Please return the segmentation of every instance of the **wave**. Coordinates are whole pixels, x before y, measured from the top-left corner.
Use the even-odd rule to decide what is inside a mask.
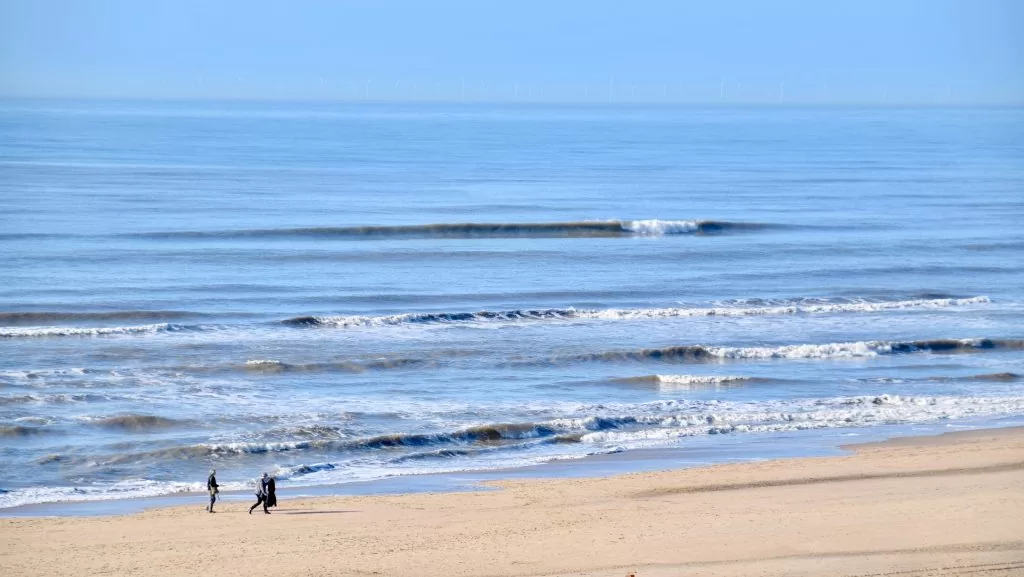
[[[590,320],[636,320],[681,317],[732,317],[843,313],[914,309],[933,309],[981,304],[991,302],[986,295],[966,298],[935,298],[877,302],[873,301],[843,302],[839,303],[807,302],[765,306],[732,306],[679,308],[591,309],[561,308],[541,309],[517,309],[501,311],[415,313],[376,316],[302,316],[285,319],[282,323],[295,326],[344,328],[405,325],[414,324],[442,324],[475,322],[565,320],[579,319]]]
[[[135,326],[82,328],[76,327],[29,327],[0,329],[0,338],[62,337],[67,336],[106,336],[159,333],[186,330],[188,327],[166,323]]]
[[[467,471],[522,464],[524,451],[531,463],[652,447],[672,447],[688,436],[732,435],[889,425],[928,424],[958,419],[989,418],[1024,414],[1024,396],[995,397],[911,396],[880,394],[823,398],[779,399],[758,401],[664,400],[644,403],[578,405],[564,417],[538,422],[486,424],[466,427],[449,432],[395,434],[336,441],[304,441],[269,443],[234,443],[194,445],[133,454],[121,454],[101,466],[116,462],[140,463],[147,459],[193,459],[205,466],[210,458],[225,459],[232,456],[293,451],[300,455],[309,447],[319,458],[325,450],[338,454],[339,460],[279,465],[275,472],[281,479],[293,478],[293,486],[300,486],[302,477],[316,473],[306,484],[336,483],[340,481],[377,479],[394,475],[449,470]],[[38,487],[0,491],[0,508],[43,502],[100,500],[203,491],[203,484],[135,479],[108,485],[77,487]],[[458,464],[409,469],[401,464],[459,459]],[[223,490],[250,489],[251,481],[222,483]],[[42,461],[63,463],[68,457],[56,454],[43,456]],[[466,460],[478,455],[489,457],[476,461]],[[345,452],[369,450],[353,456]],[[520,457],[502,454],[510,450]],[[529,451],[546,446],[544,451]]]
[[[41,323],[94,321],[115,320],[156,320],[177,319],[201,316],[206,316],[202,313],[183,311],[159,311],[133,310],[131,311],[84,312],[0,312],[0,326],[36,324]]]
[[[766,401],[758,403],[733,403],[712,401],[703,403],[664,401],[659,404],[667,413],[646,414],[636,418],[636,422],[645,426],[626,430],[613,429],[585,434],[580,440],[584,443],[625,445],[630,448],[671,444],[681,437],[722,434],[780,432],[833,428],[863,427],[880,425],[917,424],[956,419],[979,418],[1024,413],[1024,397],[905,396],[882,394],[873,395],[792,401]]]
[[[0,425],[0,438],[9,437],[26,437],[49,433],[53,431],[38,427],[32,427],[20,425],[15,425],[11,426],[5,425]]]
[[[991,302],[985,295],[965,298],[928,298],[892,301],[877,301],[823,302],[818,299],[802,299],[786,304],[774,304],[766,306],[740,306],[603,309],[552,308],[546,309],[516,309],[500,311],[415,313],[375,316],[300,316],[282,320],[283,324],[299,327],[348,328],[410,325],[561,320],[637,320],[682,317],[735,317],[865,312],[869,313],[890,310],[933,309],[981,304]],[[166,323],[130,326],[98,327],[33,326],[0,328],[0,338],[69,337],[136,335],[197,330],[213,330],[227,328],[219,325],[187,325]],[[57,321],[72,321],[88,319],[105,320],[132,318],[143,318],[147,315],[176,315],[185,316],[202,314],[182,311],[120,311],[108,313],[0,313],[0,325],[44,320]]]
[[[239,368],[247,371],[268,374],[292,372],[330,372],[335,371],[357,373],[374,370],[417,368],[436,366],[439,361],[411,358],[396,358],[392,359],[379,359],[364,361],[343,361],[293,364],[274,359],[255,359],[249,360]]]
[[[446,432],[426,433],[398,433],[340,440],[325,439],[271,442],[246,442],[203,444],[163,449],[143,454],[120,455],[104,464],[132,462],[147,458],[166,459],[204,459],[257,454],[299,452],[310,450],[339,454],[382,450],[409,449],[414,451],[391,459],[423,458],[429,456],[466,456],[483,448],[496,450],[519,449],[536,444],[598,443],[612,438],[649,439],[735,432],[764,432],[906,423],[921,423],[935,420],[1024,413],[1024,397],[911,397],[883,394],[865,396],[749,402],[670,400],[628,405],[585,405],[579,407],[576,415],[535,422],[483,424]],[[333,468],[335,464],[322,463],[304,472],[313,472]],[[414,450],[428,448],[426,454]]]
[[[454,323],[465,322],[564,319],[576,318],[577,312],[573,309],[546,309],[525,310],[437,313],[410,313],[382,316],[303,316],[287,319],[282,323],[297,326],[320,327],[334,327],[341,328],[367,326],[383,326],[413,324]]]
[[[326,437],[273,441],[246,441],[178,446],[139,453],[122,453],[99,463],[106,466],[147,461],[223,459],[251,455],[314,452],[342,455],[386,453],[390,455],[396,450],[427,449],[431,452],[451,451],[451,455],[482,448],[523,448],[523,440],[546,444],[584,443],[599,440],[601,432],[626,431],[636,435],[650,435],[650,430],[685,429],[686,434],[711,434],[735,431],[799,430],[803,428],[861,426],[894,422],[923,422],[937,418],[957,418],[994,414],[1024,413],[1024,397],[906,397],[884,394],[868,396],[746,402],[691,400],[669,400],[635,404],[580,405],[571,415],[540,421],[481,424],[447,431],[416,433],[396,433],[346,438]]]
[[[657,385],[660,389],[677,390],[721,388],[740,387],[748,384],[773,381],[773,379],[743,376],[713,376],[691,375],[656,375],[643,376],[614,379],[615,382],[649,384]]]
[[[1009,349],[1018,350],[1024,348],[1024,340],[976,338],[972,339],[942,339],[911,341],[864,341],[837,343],[788,345],[776,347],[726,347],[702,345],[679,346],[635,351],[617,351],[568,356],[552,359],[556,361],[628,361],[707,362],[738,359],[801,359],[869,357],[894,354],[925,353],[965,353],[996,349]]]
[[[995,382],[1009,382],[1021,380],[1024,376],[1016,373],[1008,372],[1004,372],[1000,373],[994,373],[975,375],[964,378],[970,380],[988,381]]]
[[[104,427],[136,432],[168,428],[181,424],[177,420],[159,416],[139,414],[129,414],[109,417],[93,420],[92,423]]]
[[[117,397],[107,394],[100,394],[88,393],[82,394],[60,393],[52,394],[35,394],[15,396],[8,396],[0,397],[0,405],[37,403],[42,404],[56,404],[77,403],[104,402],[117,399]]]
[[[416,225],[336,227],[310,227],[213,231],[179,231],[138,233],[127,236],[157,239],[256,238],[279,238],[306,237],[357,240],[445,238],[457,239],[470,238],[591,238],[693,234],[704,235],[769,228],[774,225],[719,221],[691,220],[609,220],[541,223],[463,223]]]
[[[556,429],[543,423],[501,423],[468,427],[448,432],[426,433],[395,433],[348,439],[308,439],[295,441],[208,443],[174,447],[141,453],[117,455],[106,461],[106,465],[138,461],[146,458],[165,459],[198,459],[271,453],[282,453],[307,450],[328,450],[338,452],[356,452],[407,447],[421,447],[448,444],[496,443],[507,440],[547,437],[556,434]]]

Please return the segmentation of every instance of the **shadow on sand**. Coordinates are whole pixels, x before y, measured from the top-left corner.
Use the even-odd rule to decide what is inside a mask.
[[[353,513],[356,511],[344,510],[306,510],[302,509],[290,510],[284,509],[282,510],[274,511],[274,513],[285,515],[307,515],[330,514],[336,514]]]

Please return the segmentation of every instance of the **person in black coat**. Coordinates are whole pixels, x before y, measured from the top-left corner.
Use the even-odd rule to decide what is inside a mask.
[[[273,477],[269,477],[267,484],[267,493],[265,507],[277,507],[276,490],[276,482]]]

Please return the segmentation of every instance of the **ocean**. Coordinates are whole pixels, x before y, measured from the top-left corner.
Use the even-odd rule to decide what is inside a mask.
[[[277,477],[281,491],[434,473],[506,470],[658,449],[664,454],[727,455],[736,445],[793,453],[862,437],[1020,424],[1024,415],[1024,109],[1002,108],[409,104],[10,100],[0,106],[0,506],[152,496],[200,490],[213,466],[225,489],[248,489],[263,470]]]

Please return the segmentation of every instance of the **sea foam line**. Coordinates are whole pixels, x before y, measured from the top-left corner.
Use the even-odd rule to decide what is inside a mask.
[[[994,349],[1024,349],[1024,340],[1005,339],[969,338],[965,339],[939,339],[912,341],[864,341],[818,344],[799,344],[774,347],[732,347],[701,345],[691,345],[632,351],[616,351],[559,357],[551,360],[572,362],[585,361],[646,361],[693,362],[738,359],[813,359],[869,357],[894,354],[975,352]]]
[[[156,333],[184,330],[184,326],[165,323],[147,325],[116,327],[60,327],[56,326],[42,327],[29,327],[7,328],[0,329],[0,338],[54,337],[63,336],[98,336],[121,335]]]
[[[545,456],[542,460],[615,452],[639,448],[676,446],[681,438],[706,435],[781,432],[821,429],[934,423],[949,420],[1024,414],[1024,397],[905,396],[884,394],[863,396],[741,402],[686,400],[667,400],[636,404],[578,405],[575,415],[534,423],[491,424],[432,434],[400,434],[349,440],[333,446],[304,442],[214,444],[170,449],[139,456],[163,459],[173,456],[207,459],[212,453],[224,456],[272,452],[300,452],[306,448],[342,450],[339,457],[355,448],[365,449],[360,458],[370,469],[363,472],[361,480],[379,479],[397,474],[415,474],[419,470],[396,467],[399,462],[459,459],[456,470],[480,470],[518,462],[510,456],[505,461],[467,462],[479,449],[492,456],[508,449],[517,455],[536,447],[567,446]],[[199,483],[134,479],[111,484],[79,487],[41,487],[0,491],[0,508],[36,503],[116,499],[200,491],[205,487]],[[299,480],[291,486],[301,486],[303,477],[317,473],[309,484],[327,484],[348,481],[351,462],[343,460],[281,466],[276,471],[284,479]],[[226,490],[252,487],[252,481],[230,481],[221,484]],[[365,460],[367,454],[380,454],[376,467]],[[393,452],[398,447],[412,450],[397,460]],[[491,443],[503,439],[512,441],[503,447]]]
[[[824,303],[750,307],[680,307],[658,308],[602,309],[555,308],[547,309],[518,309],[502,311],[414,313],[377,316],[352,315],[348,316],[305,316],[288,319],[283,323],[299,326],[313,326],[339,328],[395,326],[417,324],[438,324],[586,319],[591,320],[637,320],[682,317],[728,317],[773,316],[809,314],[867,313],[891,310],[924,309],[936,309],[989,303],[990,299],[985,295],[966,298],[916,299],[882,302]]]

